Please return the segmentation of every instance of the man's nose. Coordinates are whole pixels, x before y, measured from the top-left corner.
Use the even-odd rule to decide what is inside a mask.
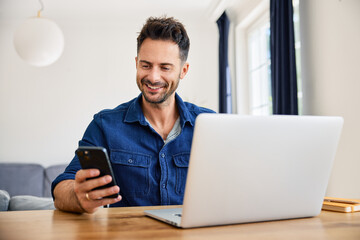
[[[161,76],[160,78],[161,74],[160,76],[160,69],[156,67],[153,67],[150,71],[148,77],[149,80],[153,82],[155,82],[159,80],[160,80]]]

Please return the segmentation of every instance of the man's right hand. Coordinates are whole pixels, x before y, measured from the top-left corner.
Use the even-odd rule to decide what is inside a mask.
[[[97,169],[82,169],[77,172],[75,176],[75,180],[65,180],[57,184],[54,190],[55,204],[56,208],[66,211],[77,212],[83,212],[92,213],[96,211],[99,207],[106,205],[115,203],[121,200],[120,194],[117,198],[103,198],[105,197],[119,192],[119,186],[113,186],[108,188],[102,189],[92,190],[98,187],[103,186],[111,182],[112,178],[108,175],[97,178],[86,180],[86,179],[100,176],[100,171]]]
[[[85,212],[92,213],[96,211],[98,207],[106,205],[115,203],[121,200],[120,194],[117,198],[103,198],[105,197],[119,192],[120,190],[118,186],[113,186],[108,188],[102,189],[92,190],[98,187],[106,185],[112,181],[112,177],[108,175],[97,178],[86,180],[86,179],[100,176],[100,171],[97,169],[81,169],[76,173],[75,178],[74,191],[76,195],[80,205],[84,210]]]

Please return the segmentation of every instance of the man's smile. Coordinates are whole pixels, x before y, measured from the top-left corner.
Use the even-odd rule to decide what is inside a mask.
[[[157,90],[163,87],[154,87],[147,84],[145,84],[146,86],[152,90]]]
[[[168,84],[164,83],[157,82],[153,84],[148,80],[146,79],[142,79],[141,81],[143,85],[145,85],[150,92],[154,93],[160,91],[161,89],[166,87],[167,85]]]

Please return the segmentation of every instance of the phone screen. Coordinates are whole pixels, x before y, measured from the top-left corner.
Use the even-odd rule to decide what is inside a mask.
[[[109,183],[103,186],[93,189],[93,190],[106,188],[117,185],[108,156],[106,149],[102,147],[79,147],[76,151],[76,155],[78,156],[80,163],[83,169],[99,169],[100,173],[99,177],[106,175],[110,175],[112,177],[112,181]],[[119,194],[119,193],[107,196],[105,197],[107,198],[116,198]]]

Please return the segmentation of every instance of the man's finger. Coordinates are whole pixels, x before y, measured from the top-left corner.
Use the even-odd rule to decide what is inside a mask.
[[[90,194],[88,194],[89,199],[87,199],[86,193],[84,199],[82,202],[82,207],[86,212],[91,213],[95,212],[99,207],[115,203],[121,200],[122,198],[120,195],[116,198],[109,198],[95,199],[95,200],[90,197]]]
[[[97,169],[82,169],[78,171],[75,176],[75,180],[79,182],[83,182],[87,180],[85,179],[96,177],[100,175],[100,171]]]
[[[120,192],[120,188],[117,186],[113,186],[108,188],[102,189],[94,190],[88,193],[89,198],[94,200],[95,199],[101,199],[108,196],[119,193]]]

